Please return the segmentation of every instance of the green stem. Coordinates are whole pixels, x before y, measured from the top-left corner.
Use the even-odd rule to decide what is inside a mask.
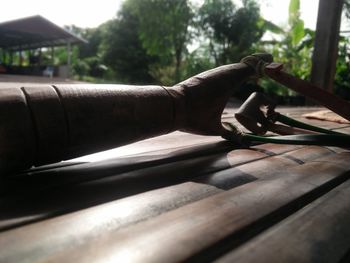
[[[290,126],[308,130],[313,131],[314,131],[326,134],[339,135],[348,135],[346,134],[334,131],[311,125],[304,123],[288,117],[284,115],[280,114],[279,114],[277,118],[277,122],[278,121],[285,124]]]
[[[326,134],[312,135],[311,134],[305,135],[300,135],[280,136],[268,137],[258,136],[250,134],[244,134],[242,139],[249,141],[257,141],[267,143],[287,144],[300,145],[312,145],[329,146],[346,147],[350,147],[350,136],[346,135],[330,135]]]

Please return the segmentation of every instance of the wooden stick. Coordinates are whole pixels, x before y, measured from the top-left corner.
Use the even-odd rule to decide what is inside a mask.
[[[282,64],[276,63],[272,63],[266,67],[265,70],[266,75],[285,86],[303,95],[320,103],[327,108],[331,110],[348,120],[350,120],[350,103],[347,101],[329,92],[314,85],[307,81],[299,79],[283,71],[282,70]]]

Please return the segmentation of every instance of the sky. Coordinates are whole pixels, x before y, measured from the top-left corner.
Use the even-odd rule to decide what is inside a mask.
[[[51,21],[60,26],[74,24],[80,27],[96,27],[106,21],[114,17],[121,4],[122,0],[53,0],[2,0],[0,22],[39,14]]]
[[[54,1],[46,0],[11,0],[7,1],[3,0],[1,7],[1,13],[0,22],[16,19],[39,14],[60,26],[73,24],[80,27],[96,27],[102,23],[114,17],[121,5],[122,0],[58,0]],[[282,26],[287,24],[289,0],[259,0],[262,16],[268,20]],[[301,0],[301,16],[307,27],[314,29],[316,25],[317,12],[318,4],[318,0]],[[192,0],[200,4],[204,0]]]
[[[288,17],[289,0],[260,0],[261,13],[264,18],[278,25],[285,26],[287,25]],[[317,15],[318,9],[318,0],[300,0],[300,7],[301,19],[303,19],[306,27],[312,29],[316,28]]]

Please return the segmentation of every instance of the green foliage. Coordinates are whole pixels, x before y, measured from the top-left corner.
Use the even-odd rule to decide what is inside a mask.
[[[183,78],[188,78],[195,75],[212,68],[215,67],[215,63],[210,59],[210,55],[209,50],[207,47],[202,47],[198,48],[188,55],[183,68]]]
[[[292,45],[297,46],[303,38],[305,36],[304,27],[304,22],[301,20],[297,20],[293,25],[291,35],[292,41]]]
[[[177,82],[181,79],[180,70],[181,64],[187,49],[187,45],[190,40],[189,27],[192,22],[193,14],[190,6],[187,0],[164,0],[134,1],[130,0],[133,5],[135,13],[140,22],[139,27],[139,36],[142,42],[142,46],[146,49],[147,53],[152,56],[157,56],[160,58],[159,63],[159,67],[169,66],[174,60],[174,65],[175,69],[173,79]],[[156,67],[154,64],[153,66],[154,70]],[[162,71],[159,68],[157,72]],[[173,72],[168,70],[168,73]]]
[[[80,47],[80,58],[97,57],[95,56],[100,57],[101,55],[101,43],[102,43],[107,30],[108,23],[105,23],[96,28],[88,28],[83,31],[85,32],[82,32],[81,36],[88,41],[88,44],[82,44]]]
[[[214,58],[216,65],[226,64],[238,60],[242,57],[252,52],[252,45],[262,37],[264,31],[261,25],[261,20],[259,12],[259,8],[256,2],[252,0],[242,0],[243,6],[242,8],[237,8],[231,0],[205,0],[199,11],[199,19],[204,36],[208,39],[211,56]]]
[[[154,81],[154,80],[150,73],[150,65],[159,59],[155,56],[150,56],[145,50],[139,37],[140,21],[133,8],[130,1],[126,1],[118,14],[117,18],[112,20],[106,25],[107,29],[103,43],[103,58],[105,63],[113,70],[115,77],[120,82],[133,84],[140,83],[149,83]]]
[[[308,79],[311,71],[311,61],[312,51],[315,33],[311,30],[304,27],[304,22],[300,17],[300,0],[290,0],[289,8],[288,27],[286,31],[280,30],[279,33],[276,29],[275,31],[282,39],[273,43],[272,45],[265,45],[264,49],[273,55],[275,60],[284,64],[285,70],[298,77],[304,79]],[[282,96],[291,95],[295,95],[295,93],[271,81],[265,81],[264,86],[268,92],[275,93]]]
[[[335,93],[336,93],[346,99],[350,99],[350,76],[349,71],[350,73],[350,52],[349,48],[350,42],[348,38],[342,37],[340,40],[338,57],[336,67],[336,72],[334,84],[335,84]]]
[[[291,26],[294,22],[294,21],[299,20],[300,12],[299,13],[300,7],[300,0],[290,0],[289,7],[289,16],[288,21]]]
[[[344,5],[343,10],[345,15],[347,19],[350,19],[350,0],[344,0]]]
[[[290,33],[289,37],[291,38],[292,46],[297,46],[304,36],[305,35],[304,26],[304,21],[300,19],[300,0],[290,0],[289,9],[289,16],[288,20],[290,28]]]
[[[277,34],[285,34],[285,31],[280,27],[273,23],[269,21],[264,19],[265,18],[260,17],[260,19],[258,23],[259,27],[263,29],[263,31],[268,31]]]
[[[67,56],[67,51],[66,47],[59,47],[55,48],[55,54],[54,58],[55,58],[54,64],[57,65],[65,65],[67,63],[67,59],[68,55]]]
[[[90,69],[89,65],[83,60],[77,60],[73,65],[73,70],[75,74],[79,76],[79,79],[82,79],[83,76],[87,75],[87,74]]]

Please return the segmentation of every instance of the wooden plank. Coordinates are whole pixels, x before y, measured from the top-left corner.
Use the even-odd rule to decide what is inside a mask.
[[[257,181],[176,209],[146,221],[115,231],[108,232],[101,228],[97,237],[78,247],[74,246],[67,250],[49,258],[50,262],[103,262],[173,262],[210,259],[227,246],[235,242],[242,242],[243,237],[254,230],[253,225],[260,231],[271,226],[277,218],[282,219],[338,185],[349,178],[348,168],[349,154],[339,154],[335,156],[322,159],[283,171],[281,177],[281,172],[263,180]]]
[[[142,155],[142,156],[151,154],[151,155],[159,153],[164,154],[191,147],[195,147],[206,144],[213,144],[222,142],[224,140],[220,137],[214,136],[203,136],[190,134],[183,132],[177,131],[172,133],[155,137],[112,149],[107,151],[97,153],[88,155],[73,159],[73,161],[86,162],[92,162],[110,159],[113,158],[122,158],[128,156]]]
[[[52,164],[39,166],[30,168],[29,170],[24,171],[20,173],[21,175],[26,174],[26,175],[33,174],[37,172],[42,171],[53,169],[61,168],[67,166],[71,166],[85,163],[83,162],[73,162],[68,161],[64,162],[54,163]],[[18,173],[17,176],[18,178]]]
[[[255,238],[246,244],[222,257],[216,261],[221,263],[230,262],[259,262],[263,263],[282,262],[288,263],[289,262],[320,262],[318,263],[340,262],[347,252],[350,251],[350,230],[349,226],[350,216],[349,198],[350,196],[350,182],[348,181],[341,185],[283,221]]]
[[[227,190],[265,177],[290,167],[300,165],[312,160],[334,154],[334,152],[324,147],[314,146],[308,146],[297,150],[270,157],[257,160],[255,162],[244,164],[228,169],[204,175],[197,178],[193,181],[201,183],[209,184],[219,188]]]
[[[252,150],[248,150],[244,149],[231,151],[227,153],[212,155],[184,160],[155,166],[124,173],[118,173],[96,180],[92,180],[78,184],[65,184],[41,190],[32,186],[36,184],[40,186],[40,181],[45,186],[55,180],[55,176],[66,176],[69,180],[69,176],[81,178],[85,180],[84,176],[88,177],[89,173],[100,175],[99,172],[105,172],[106,166],[96,170],[96,166],[90,166],[88,164],[86,169],[74,169],[74,167],[65,167],[58,170],[50,170],[52,177],[43,177],[39,180],[25,181],[23,183],[24,188],[21,188],[14,184],[14,188],[8,188],[7,191],[12,190],[11,194],[0,199],[0,209],[2,212],[0,218],[0,230],[11,228],[21,225],[66,213],[74,211],[150,190],[175,184],[191,180],[198,176],[215,172],[239,165],[253,162],[258,159],[267,158],[274,155],[292,150],[302,146],[294,146],[290,145],[282,146],[265,144],[256,147]],[[55,174],[60,171],[69,171],[69,173]],[[25,192],[25,187],[31,188]],[[112,161],[111,165],[115,168]],[[28,177],[29,180],[33,177]]]
[[[0,186],[0,195],[11,194],[15,196],[30,192],[35,192],[42,189],[47,188],[93,180],[114,175],[145,168],[157,166],[165,164],[197,157],[208,156],[228,152],[238,146],[226,141],[222,141],[218,143],[200,145],[195,147],[181,149],[177,149],[173,152],[168,153],[156,152],[150,155],[140,156],[133,156],[121,158],[116,158],[90,163],[80,163],[73,165],[69,165],[65,167],[54,165],[42,168],[35,168],[4,180]]]
[[[284,167],[297,166],[295,165],[299,165],[293,161],[278,157],[279,156],[272,156],[272,157],[259,160],[252,163],[245,164],[241,166],[235,167],[228,169],[200,176],[194,179],[194,182],[203,183],[207,184],[212,185],[221,189],[227,190],[252,182],[261,178],[265,175],[281,170],[283,166]],[[266,165],[269,168],[266,171]]]
[[[10,193],[15,196],[28,192],[35,192],[46,188],[55,187],[66,184],[73,184],[90,181],[131,171],[164,165],[178,162],[177,166],[181,166],[181,161],[185,161],[199,157],[208,158],[208,163],[211,163],[211,158],[216,161],[221,152],[223,156],[228,155],[229,166],[225,160],[221,163],[225,163],[217,170],[226,169],[232,166],[254,161],[258,159],[287,152],[303,146],[266,144],[253,147],[249,150],[245,149],[234,150],[237,146],[227,141],[223,141],[218,143],[202,145],[195,147],[184,149],[180,149],[174,152],[163,154],[159,152],[153,155],[138,156],[134,156],[122,158],[117,158],[91,163],[82,163],[66,167],[55,167],[43,170],[38,168],[29,171],[7,179],[0,187],[0,194]],[[203,172],[209,172],[204,169]],[[197,162],[194,159],[193,163]]]
[[[266,144],[253,147],[250,149],[241,149],[230,151],[226,144],[225,149],[217,150],[211,149],[202,151],[201,148],[197,153],[196,149],[176,152],[176,153],[164,156],[157,156],[133,157],[121,159],[115,159],[92,163],[85,163],[66,167],[62,167],[31,173],[26,173],[10,178],[1,185],[2,196],[10,195],[11,197],[26,196],[30,193],[36,193],[47,188],[49,192],[52,188],[79,183],[100,182],[113,180],[114,176],[118,180],[124,178],[130,178],[146,176],[149,170],[153,177],[160,176],[164,179],[163,174],[169,171],[176,174],[181,171],[175,170],[187,171],[190,175],[175,176],[179,183],[186,179],[195,177],[200,174],[213,172],[256,161],[256,160],[288,152],[303,146]],[[215,151],[222,152],[214,155]],[[171,177],[169,179],[168,186],[171,182]]]
[[[187,204],[221,192],[223,192],[215,187],[193,183],[185,183],[182,184],[148,192],[98,206],[88,209],[58,217],[52,219],[7,231],[0,235],[0,245],[1,249],[0,258],[0,262],[37,262],[50,257],[50,256],[70,248],[70,247],[79,245],[97,237],[100,233],[101,229],[105,231],[111,232],[121,228],[156,216],[165,212]]]
[[[7,229],[85,208],[157,188],[188,181],[205,174],[208,176],[213,175],[217,182],[211,184],[225,189],[240,185],[251,181],[252,175],[246,181],[247,173],[236,168],[233,174],[231,170],[223,171],[231,167],[239,167],[245,163],[248,168],[250,163],[255,170],[249,170],[253,174],[257,174],[262,171],[261,167],[253,164],[256,160],[268,158],[283,153],[287,153],[294,149],[302,149],[302,146],[264,144],[249,149],[241,149],[219,154],[196,158],[140,169],[134,171],[123,173],[123,167],[118,171],[118,162],[103,162],[101,167],[97,164],[83,164],[76,167],[67,167],[49,171],[38,178],[29,175],[27,180],[21,181],[23,188],[14,183],[15,189],[5,188],[12,191],[11,195],[4,197],[0,200],[0,208],[2,212],[0,219],[0,229]],[[109,169],[113,169],[116,174],[96,180],[92,180],[95,176],[99,177]],[[280,164],[272,159],[263,163],[270,165],[269,170]],[[75,176],[84,182],[77,184],[71,184]],[[316,152],[329,152],[321,148],[314,148]],[[309,151],[304,151],[299,157],[309,155]],[[175,155],[175,159],[168,158],[168,161],[184,158]],[[225,176],[217,176],[217,171],[222,171]],[[184,151],[188,157],[191,152]],[[199,182],[209,183],[205,179]],[[59,187],[47,187],[52,184]],[[48,189],[39,189],[43,186]],[[151,158],[150,164],[154,164]],[[30,187],[29,191],[24,187]],[[289,163],[295,164],[294,160]],[[89,177],[92,172],[93,178]],[[158,164],[158,158],[155,163]],[[119,164],[123,163],[122,159]]]
[[[14,227],[20,225],[70,212],[100,204],[140,193],[158,188],[164,187],[186,181],[194,176],[202,170],[211,171],[216,171],[224,167],[229,167],[228,161],[223,158],[223,154],[211,156],[202,157],[146,168],[124,173],[117,174],[104,178],[75,184],[60,185],[60,187],[52,187],[42,190],[26,192],[21,195],[12,194],[0,199],[0,230]],[[79,170],[76,170],[74,175],[79,176]]]

